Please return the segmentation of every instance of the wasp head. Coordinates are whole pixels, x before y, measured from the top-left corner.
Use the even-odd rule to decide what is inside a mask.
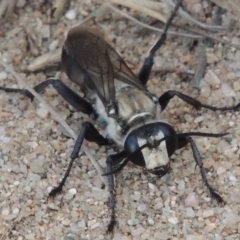
[[[171,156],[177,148],[177,139],[175,130],[169,125],[165,123],[161,122],[151,123],[140,127],[134,130],[130,133],[126,139],[124,146],[125,151],[130,155],[130,160],[135,164],[143,167],[147,169],[150,173],[161,177],[170,171],[170,158]]]

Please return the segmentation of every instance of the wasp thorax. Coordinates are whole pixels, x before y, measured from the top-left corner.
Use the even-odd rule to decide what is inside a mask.
[[[159,112],[159,104],[157,104],[148,96],[142,91],[139,90],[135,88],[130,87],[126,87],[122,89],[121,90],[117,97],[118,113],[120,118],[121,118],[131,125],[139,121],[143,121],[147,119],[154,119]]]

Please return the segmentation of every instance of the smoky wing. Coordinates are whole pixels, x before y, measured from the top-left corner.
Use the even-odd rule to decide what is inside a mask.
[[[65,71],[70,79],[78,84],[83,84],[98,94],[100,98],[106,106],[110,103],[114,102],[115,98],[115,92],[114,79],[118,79],[118,80],[141,89],[144,89],[144,85],[140,81],[130,69],[116,51],[102,38],[86,28],[77,27],[70,30],[64,45],[62,56],[62,61]],[[79,73],[84,73],[84,78],[83,83],[79,77]]]

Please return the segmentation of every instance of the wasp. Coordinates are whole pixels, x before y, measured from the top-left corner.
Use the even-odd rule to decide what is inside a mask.
[[[190,144],[196,164],[200,169],[202,178],[212,197],[219,203],[225,202],[209,183],[207,179],[201,156],[192,136],[219,137],[225,136],[228,133],[222,133],[218,134],[195,132],[177,133],[172,126],[161,120],[160,115],[165,109],[172,98],[176,96],[191,105],[196,109],[204,108],[209,109],[214,111],[239,110],[240,103],[235,106],[225,107],[217,107],[206,105],[180,92],[169,90],[158,97],[151,93],[146,87],[154,61],[154,56],[156,52],[166,40],[167,31],[182,1],[183,0],[179,0],[171,16],[166,23],[163,33],[151,50],[137,76],[135,75],[112,46],[99,36],[93,30],[78,26],[70,30],[64,43],[62,50],[61,61],[63,69],[69,79],[78,85],[83,86],[90,90],[96,100],[94,105],[79,95],[58,79],[51,78],[41,83],[34,88],[38,92],[42,92],[47,86],[52,85],[63,98],[71,105],[81,112],[88,115],[97,122],[104,123],[107,137],[102,136],[94,125],[89,122],[84,122],[75,144],[67,170],[60,184],[50,192],[50,196],[54,196],[61,191],[66,180],[69,175],[74,161],[78,156],[84,139],[91,142],[94,142],[100,146],[114,143],[118,145],[120,152],[107,156],[106,161],[107,166],[105,176],[107,176],[107,183],[110,196],[111,219],[107,231],[112,232],[116,223],[115,210],[115,203],[113,174],[122,170],[126,164],[130,161],[136,165],[144,168],[150,173],[161,177],[170,171],[170,159],[176,150],[180,149]],[[20,92],[33,99],[33,95],[26,90],[22,89],[13,89],[0,87],[0,89],[9,92]],[[81,77],[83,73],[84,78]]]

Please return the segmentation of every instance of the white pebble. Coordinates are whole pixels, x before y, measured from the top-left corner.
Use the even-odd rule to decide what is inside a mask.
[[[67,11],[65,15],[65,17],[69,20],[74,20],[76,17],[76,11],[74,9],[70,9],[72,10]]]
[[[200,93],[202,97],[207,98],[209,97],[211,93],[211,89],[209,85],[205,84],[207,85],[205,85],[201,88]]]
[[[236,176],[231,175],[230,177],[229,175],[229,180],[235,182],[239,180],[235,177]]]
[[[151,218],[150,218],[146,221],[148,221],[149,225],[154,225],[154,220]]]
[[[69,194],[70,193],[74,195],[78,192],[77,191],[75,188],[73,188],[69,190]]]
[[[198,123],[203,121],[205,118],[205,116],[198,116],[200,117],[196,117],[194,120],[194,123]]]
[[[155,187],[152,183],[148,183],[149,188],[152,190],[156,189],[155,188]]]
[[[15,181],[13,184],[14,186],[18,186],[19,185],[19,181]]]
[[[18,214],[20,210],[18,208],[14,208],[13,211],[14,214]]]

